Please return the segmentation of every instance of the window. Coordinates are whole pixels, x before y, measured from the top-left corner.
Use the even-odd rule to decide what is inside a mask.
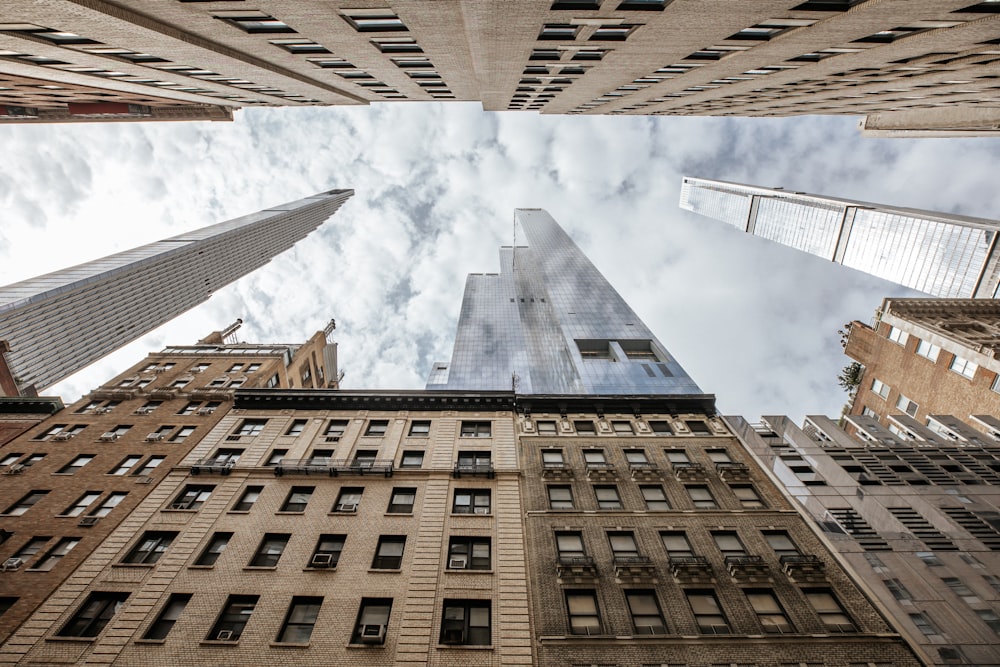
[[[226,548],[232,536],[232,532],[215,532],[211,539],[196,561],[194,565],[203,566],[213,566]]]
[[[597,635],[602,634],[602,629],[596,595],[593,590],[567,590],[565,594],[568,613],[570,633],[580,635]]]
[[[625,41],[629,35],[637,26],[631,25],[621,24],[619,25],[601,25],[596,29],[590,38],[591,41]]]
[[[74,517],[79,516],[94,502],[100,497],[101,492],[97,491],[87,491],[72,504],[64,510],[60,516]]]
[[[276,642],[304,644],[309,642],[323,601],[323,597],[314,597],[294,596]]]
[[[666,634],[667,630],[660,607],[655,594],[652,590],[626,590],[625,594],[635,634],[640,635],[657,635]]]
[[[96,637],[120,609],[129,596],[127,592],[91,592],[87,599],[68,622],[58,631],[57,636],[87,638]]]
[[[286,436],[296,436],[301,435],[308,421],[304,419],[296,419],[298,420],[293,420],[287,431],[285,433]]]
[[[416,488],[393,488],[392,493],[387,511],[389,513],[398,513],[407,514],[412,513],[415,500]]]
[[[422,467],[425,452],[409,450],[403,452],[400,464],[400,468],[418,468]]]
[[[408,31],[403,22],[389,9],[366,9],[364,10],[345,10],[342,14],[343,18],[359,32]]]
[[[363,598],[360,605],[358,617],[351,639],[352,644],[384,644],[392,603],[392,599]]]
[[[641,485],[640,490],[646,506],[647,510],[653,511],[662,510],[667,510],[671,509],[670,505],[665,494],[663,487],[658,485]]]
[[[290,491],[282,506],[280,511],[285,512],[304,512],[315,487],[306,487],[294,486]]]
[[[357,511],[363,491],[363,487],[344,487],[341,490],[335,503],[333,511],[338,512],[343,512],[352,513]]]
[[[491,542],[489,537],[452,537],[449,542],[448,559],[448,570],[491,570]]]
[[[158,616],[142,638],[148,640],[161,640],[165,639],[190,600],[192,596],[191,594],[178,594],[176,593],[171,595]]]
[[[264,465],[267,466],[276,466],[280,463],[287,453],[289,451],[286,449],[276,449],[271,452],[266,461]]]
[[[122,460],[114,469],[110,470],[108,474],[120,476],[127,475],[133,466],[135,466],[142,459],[142,455],[129,455]]]
[[[871,390],[878,395],[884,399],[888,397],[891,388],[880,380],[876,378],[872,381]]]
[[[622,505],[617,487],[613,485],[595,485],[594,490],[599,508],[609,510],[622,509]]]
[[[606,456],[603,449],[590,449],[588,450],[583,450],[583,455],[585,463],[588,468],[602,468],[607,466]]]
[[[630,467],[637,467],[641,468],[649,466],[648,458],[644,450],[636,449],[625,449],[624,454],[627,462],[629,463]]]
[[[540,40],[574,40],[580,27],[569,24],[544,24],[537,38]]]
[[[270,40],[271,43],[292,53],[303,53],[307,54],[324,53],[331,53],[328,49],[320,44],[304,38],[285,38],[283,39]]]
[[[238,502],[234,505],[230,511],[239,512],[247,512],[251,510],[253,506],[259,498],[264,486],[248,486],[240,498]]]
[[[80,455],[58,470],[58,474],[65,474],[70,475],[76,472],[94,459],[95,455],[84,454],[86,455]],[[0,465],[4,465],[1,461]]]
[[[492,470],[492,462],[491,453],[487,451],[459,451],[456,465],[459,471],[471,472],[474,473]]]
[[[673,430],[668,421],[658,420],[650,420],[648,423],[652,432],[658,435],[674,435]]]
[[[370,42],[383,53],[419,53],[423,52],[421,48],[412,37],[395,37],[391,38],[385,37],[375,37]]]
[[[712,536],[723,556],[726,557],[734,556],[739,557],[747,555],[746,549],[740,540],[736,532],[730,531],[713,531]]]
[[[244,369],[244,373],[253,373],[257,371],[261,368],[262,363],[251,363]]]
[[[226,448],[222,448],[217,450],[211,458],[214,460],[212,465],[230,467],[238,462],[244,451],[243,449]]]
[[[638,547],[633,533],[629,531],[608,532],[608,538],[611,549],[616,562],[620,559],[631,559],[639,557]]]
[[[896,407],[911,416],[915,416],[918,410],[918,404],[901,394],[897,400]]]
[[[853,623],[831,591],[824,589],[804,590],[805,597],[816,612],[829,632],[855,632],[856,628]]]
[[[491,644],[490,601],[486,600],[445,600],[443,610],[440,643],[445,644],[468,645],[477,645],[486,646]]]
[[[32,557],[38,553],[51,538],[50,536],[37,536],[28,541],[14,556],[23,562],[27,562]]]
[[[113,492],[94,510],[89,513],[88,516],[97,517],[102,517],[106,516],[128,495],[127,492]]]
[[[685,594],[701,634],[730,634],[730,627],[714,593],[709,591],[686,590]]]
[[[718,506],[708,487],[699,485],[693,485],[685,487],[695,507],[699,509],[718,509]]]
[[[103,434],[97,439],[101,441],[113,441],[118,439],[125,435],[131,428],[131,425],[118,425]]]
[[[411,422],[408,434],[409,437],[429,437],[430,426],[431,422],[428,420],[415,420]]]
[[[695,555],[685,533],[678,531],[665,531],[660,533],[661,540],[670,558],[691,558]]]
[[[612,429],[616,435],[632,435],[634,432],[630,421],[616,420],[611,422]]]
[[[1000,616],[991,610],[987,609],[976,609],[976,613],[980,618],[995,634],[1000,635]]]
[[[14,464],[24,453],[13,453],[5,456],[0,460],[0,467],[4,466],[8,466]]]
[[[983,575],[984,580],[991,586],[996,593],[1000,594],[1000,577],[992,575]]]
[[[30,569],[40,571],[49,571],[53,569],[65,555],[66,555],[79,543],[80,539],[76,537],[67,537],[59,540],[53,548]]]
[[[251,567],[276,567],[279,560],[290,538],[290,534],[275,534],[269,533],[265,534],[255,554],[248,565]]]
[[[665,452],[667,458],[674,468],[692,465],[689,457],[685,450],[667,449]]]
[[[556,422],[549,420],[540,420],[536,422],[536,428],[539,435],[548,436],[555,436],[557,432]]]
[[[926,358],[933,362],[937,361],[941,348],[924,340],[919,340],[916,350],[917,354]]]
[[[943,577],[942,579],[952,592],[961,598],[965,602],[969,604],[976,604],[982,601],[971,589],[958,578],[950,577]]]
[[[779,558],[786,556],[796,556],[801,555],[801,553],[786,531],[765,531],[763,534],[768,544]]]
[[[321,534],[308,566],[316,568],[335,568],[337,565],[346,541],[346,535]]]
[[[176,497],[169,509],[180,510],[197,510],[207,501],[215,487],[212,485],[186,485],[180,495]]]
[[[487,438],[491,437],[491,422],[485,421],[461,421],[460,437]]]
[[[862,415],[867,417],[878,418],[878,413],[866,405],[862,410]]]
[[[372,569],[387,569],[396,570],[401,568],[403,551],[404,551],[406,536],[381,536],[378,543],[375,556],[372,563]]]
[[[188,372],[195,373],[201,373],[208,369],[212,365],[209,363],[201,362],[190,368]]]
[[[764,508],[765,506],[754,487],[750,485],[734,485],[730,487],[742,507],[747,509]]]
[[[194,414],[198,409],[200,405],[200,402],[190,402],[176,414],[181,415],[187,415]]]
[[[588,420],[584,421],[573,421],[574,427],[578,435],[588,436],[589,435],[595,435],[596,433],[595,427],[593,421]]]
[[[178,532],[147,531],[124,559],[122,563],[135,564],[155,564],[177,536]]]
[[[574,509],[574,504],[571,487],[559,485],[551,485],[547,487],[550,509]]]
[[[771,591],[761,591],[747,590],[745,592],[748,600],[757,616],[759,622],[765,633],[774,634],[782,634],[791,633],[795,631],[788,619],[775,594]]]
[[[32,491],[28,493],[7,509],[4,513],[9,516],[20,516],[24,514],[33,506],[48,494],[48,490]]]
[[[188,437],[195,431],[196,427],[192,426],[183,426],[170,438],[170,442],[182,442]]]
[[[559,449],[550,449],[548,450],[542,450],[541,452],[543,468],[552,469],[560,469],[565,466],[563,450]]]
[[[915,552],[915,555],[923,561],[925,565],[933,567],[934,566],[939,566],[943,565],[942,561],[932,552]]]
[[[978,368],[977,364],[971,361],[956,355],[949,367],[951,371],[955,372],[969,379],[973,379]]]
[[[912,599],[912,595],[899,579],[887,579],[882,581],[886,587],[896,600],[903,601],[907,601]]]
[[[260,596],[254,595],[230,595],[218,619],[206,639],[217,641],[238,641],[256,606]]]
[[[910,613],[909,616],[910,619],[922,634],[926,636],[933,636],[940,635],[940,631],[930,620],[928,616],[923,613]]]
[[[142,466],[133,473],[136,476],[150,476],[160,464],[164,461],[166,457],[156,455],[154,456],[150,456]]]
[[[265,385],[266,388],[272,388],[278,386],[280,383],[280,379],[278,374],[274,374],[274,375],[270,377],[267,381]]]
[[[572,562],[578,559],[584,559],[586,556],[582,535],[580,532],[557,532],[555,535],[559,561],[562,563]]]
[[[253,437],[257,436],[263,429],[267,423],[267,419],[245,419],[237,430],[234,435],[240,436]]]
[[[388,420],[370,420],[364,434],[365,436],[382,437],[385,435],[388,425]]]
[[[890,326],[887,338],[891,341],[900,345],[905,345],[908,338],[908,334],[897,327]]]

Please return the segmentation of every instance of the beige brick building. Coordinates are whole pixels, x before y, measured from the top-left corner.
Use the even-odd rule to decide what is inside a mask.
[[[964,435],[961,426],[950,427],[935,415],[956,415],[960,420],[971,421],[1000,433],[1000,309],[1000,304],[991,299],[884,299],[871,327],[859,321],[852,322],[845,350],[846,354],[865,368],[847,416],[850,431],[855,432],[854,416],[872,417],[897,435],[906,438],[928,428],[947,439],[958,440]]]
[[[336,386],[337,366],[324,366],[324,350],[328,361],[336,359],[325,332],[319,332],[303,345],[265,345],[225,342],[223,333],[234,334],[234,328],[215,333],[193,346],[173,347],[149,355],[145,360],[69,406],[29,425],[25,432],[0,446],[0,531],[0,642],[6,638],[129,517],[230,409],[236,387],[301,386],[305,376],[309,387]],[[62,409],[50,399],[3,399],[0,410],[24,410],[25,402]]]
[[[828,417],[809,416],[801,429],[785,417],[777,416],[753,425],[740,418],[727,418],[736,433],[807,512],[856,577],[865,584],[929,664],[1000,666],[1000,530],[997,509],[1000,505],[1000,439],[952,417],[939,417],[962,436],[952,441],[926,429],[903,440],[870,418],[857,417],[865,436],[850,436]]]
[[[0,73],[50,82],[41,86],[16,86],[0,99],[1,119],[41,118],[62,108],[74,113],[65,103],[100,90],[106,102],[137,105],[139,116],[200,107],[208,118],[240,107],[360,104],[390,101],[479,100],[487,110],[528,110],[561,114],[723,115],[752,116],[843,114],[866,116],[862,126],[870,134],[952,136],[995,132],[1000,119],[993,81],[1000,27],[995,1],[971,0],[765,0],[735,4],[727,0],[299,0],[265,0],[243,8],[231,2],[147,0],[140,6],[103,0],[26,0],[4,8],[0,30]]]

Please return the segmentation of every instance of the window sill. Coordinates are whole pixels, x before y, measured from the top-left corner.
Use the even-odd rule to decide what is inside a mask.
[[[153,569],[156,563],[133,563],[119,562],[117,563],[112,563],[112,568],[124,568]]]
[[[198,509],[186,509],[172,508],[168,507],[161,509],[161,512],[176,513],[191,513],[189,514],[197,513]]]
[[[362,650],[381,649],[385,649],[385,643],[377,644],[368,644],[351,643],[345,646],[345,648],[351,650]]]
[[[350,512],[333,510],[333,511],[328,512],[328,516],[354,516],[358,514],[358,511]]]
[[[439,644],[435,647],[440,650],[494,650],[494,646],[492,644],[488,645],[477,645],[455,644]]]
[[[338,568],[334,567],[307,567],[303,568],[302,572],[336,572]]]
[[[249,514],[251,510],[230,510],[226,512],[228,513],[226,514]]]
[[[97,637],[80,637],[58,636],[45,637],[46,641],[76,643],[94,643],[97,639]]]
[[[310,642],[300,643],[294,643],[273,641],[269,643],[269,646],[273,648],[283,648],[302,649],[306,649],[310,647]]]
[[[135,644],[160,645],[166,644],[166,639],[138,639],[134,640]]]
[[[257,566],[249,565],[241,568],[246,571],[275,571],[277,568],[277,566]]]
[[[408,512],[394,512],[388,511],[383,514],[386,516],[413,516],[414,514],[412,511]]]
[[[200,645],[207,646],[233,646],[238,645],[239,639],[235,640],[205,640],[199,641]]]
[[[487,514],[479,513],[457,512],[452,512],[449,516],[456,517],[491,517],[494,515],[491,513],[485,513]]]
[[[188,569],[209,570],[214,569],[215,565],[201,565],[196,564],[188,566]]]
[[[458,568],[453,569],[449,568],[444,571],[451,574],[481,574],[490,575],[494,574],[494,570],[492,568],[488,569],[475,569],[469,568],[457,569]]]
[[[306,510],[298,511],[290,511],[280,510],[275,512],[276,515],[304,515]]]
[[[397,574],[401,572],[402,568],[391,569],[389,568],[369,568],[368,572],[377,574],[380,573]]]

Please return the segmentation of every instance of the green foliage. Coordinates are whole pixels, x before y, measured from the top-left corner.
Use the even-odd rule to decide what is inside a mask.
[[[843,368],[841,372],[837,377],[838,383],[844,390],[851,394],[855,392],[860,383],[864,368],[859,362],[852,362]]]

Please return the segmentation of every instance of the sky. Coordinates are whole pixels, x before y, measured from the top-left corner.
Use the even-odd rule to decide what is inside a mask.
[[[497,249],[514,241],[513,209],[540,206],[551,213],[704,390],[717,396],[718,411],[755,421],[762,415],[839,414],[847,398],[835,377],[846,363],[837,330],[855,318],[867,323],[884,296],[917,296],[904,288],[751,236],[678,208],[681,176],[690,175],[991,218],[1000,218],[999,139],[875,139],[861,137],[855,117],[742,118],[551,116],[525,112],[484,112],[478,103],[386,103],[367,107],[250,109],[238,112],[233,123],[112,123],[0,126],[0,284],[6,284],[328,189],[353,188],[357,193],[325,225],[262,269],[219,291],[207,302],[45,392],[72,401],[140,360],[147,352],[194,341],[242,317],[241,341],[300,343],[335,317],[344,389],[422,389],[432,362],[449,360],[466,273],[498,271]]]

